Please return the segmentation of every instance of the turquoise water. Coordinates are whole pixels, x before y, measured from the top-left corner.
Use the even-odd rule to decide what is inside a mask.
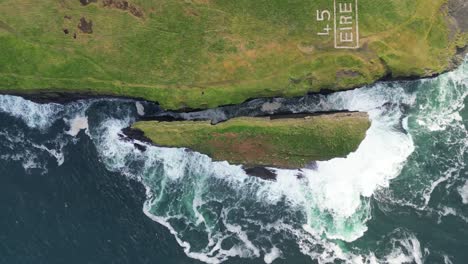
[[[437,78],[418,81],[381,83],[368,87],[327,95],[311,95],[303,98],[254,100],[242,105],[184,114],[168,113],[183,118],[210,118],[217,120],[244,114],[254,115],[275,112],[310,112],[336,110],[364,111],[369,113],[372,125],[358,150],[347,157],[318,163],[315,170],[277,170],[278,178],[273,182],[247,176],[240,167],[223,162],[213,162],[207,156],[181,149],[171,149],[146,146],[146,151],[138,150],[131,141],[123,140],[120,130],[138,119],[141,112],[163,114],[155,105],[127,100],[88,100],[63,106],[54,104],[39,105],[14,96],[0,96],[0,202],[3,208],[0,223],[0,263],[189,263],[193,262],[224,263],[466,263],[468,259],[468,212],[467,125],[468,63],[458,69]]]

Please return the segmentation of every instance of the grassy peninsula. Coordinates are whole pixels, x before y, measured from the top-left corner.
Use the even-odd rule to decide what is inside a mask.
[[[135,97],[158,102],[166,109],[203,108],[239,103],[249,98],[279,96],[296,96],[323,90],[341,90],[371,83],[386,76],[393,78],[428,76],[442,72],[453,66],[452,58],[458,50],[467,44],[466,21],[457,22],[452,13],[457,11],[457,6],[450,8],[450,2],[462,2],[455,0],[358,0],[359,11],[353,7],[350,23],[359,37],[358,49],[337,49],[334,44],[334,21],[340,24],[341,18],[333,16],[333,1],[326,0],[129,0],[0,0],[0,93],[37,94],[60,93]],[[337,2],[337,6],[341,3],[356,3],[344,0]],[[457,18],[466,20],[463,12]]]
[[[313,161],[326,160],[336,157],[342,157],[356,150],[363,139],[370,124],[367,114],[363,113],[340,113],[336,114],[313,116],[302,116],[273,119],[266,117],[244,117],[232,119],[212,126],[209,121],[189,121],[167,122],[145,121],[134,124],[132,128],[143,131],[146,137],[150,139],[157,145],[169,147],[185,147],[206,154],[216,160],[226,160],[233,164],[242,164],[248,166],[271,166],[285,168],[302,168]]]

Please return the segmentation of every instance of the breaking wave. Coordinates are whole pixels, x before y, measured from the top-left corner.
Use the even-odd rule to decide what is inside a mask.
[[[441,216],[446,216],[450,210],[452,215],[456,215],[465,220],[468,214],[464,213],[457,214],[454,209],[448,209],[447,204],[456,208],[456,205],[447,199],[453,193],[464,190],[461,186],[465,182],[467,161],[468,141],[468,135],[467,126],[461,114],[465,107],[465,100],[468,94],[468,66],[466,62],[460,68],[455,71],[445,74],[437,78],[420,81],[415,103],[415,107],[411,108],[408,122],[411,134],[415,139],[415,143],[418,147],[408,160],[407,165],[398,178],[393,182],[393,186],[378,195],[379,200],[392,204],[407,206],[420,211],[424,211]],[[432,195],[436,192],[446,193],[441,197]]]
[[[59,118],[59,114],[64,111],[64,106],[59,104],[36,104],[16,96],[0,95],[0,112],[4,112],[9,114],[24,121],[27,126],[32,128],[47,129],[52,123]]]
[[[400,87],[392,87],[388,84],[379,84],[375,86],[321,97],[320,101],[321,109],[314,104],[315,111],[325,109],[367,111],[373,123],[359,149],[345,158],[339,158],[324,162],[318,162],[317,170],[277,170],[277,180],[273,182],[247,176],[240,166],[234,166],[224,162],[214,162],[207,156],[182,149],[163,148],[146,145],[147,149],[144,153],[136,149],[131,142],[121,140],[120,130],[133,122],[133,118],[121,119],[108,119],[90,131],[101,157],[109,169],[139,180],[146,186],[148,199],[143,208],[147,216],[168,228],[188,256],[209,263],[218,263],[233,257],[252,258],[262,257],[268,263],[281,256],[286,249],[282,241],[292,241],[303,252],[324,263],[336,258],[350,260],[357,258],[341,249],[338,241],[353,241],[362,236],[367,229],[366,223],[371,217],[370,197],[377,189],[389,187],[389,181],[398,175],[405,161],[414,149],[412,138],[402,127],[405,105],[414,104],[414,96]],[[290,111],[307,111],[307,104]],[[297,178],[297,173],[305,176]]]

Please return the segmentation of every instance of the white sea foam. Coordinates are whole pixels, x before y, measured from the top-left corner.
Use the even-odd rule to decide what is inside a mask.
[[[414,145],[410,135],[395,129],[401,120],[402,114],[398,107],[385,108],[384,104],[390,102],[396,104],[410,104],[414,103],[414,97],[398,87],[389,87],[381,84],[371,87],[334,94],[323,100],[322,104],[334,109],[342,110],[367,111],[372,123],[363,141],[356,152],[350,154],[345,158],[338,158],[323,162],[318,162],[318,170],[306,170],[302,173],[307,177],[308,185],[307,194],[309,206],[315,207],[322,213],[332,214],[334,220],[333,224],[323,230],[329,238],[340,239],[347,241],[352,241],[363,235],[366,229],[364,224],[369,218],[368,205],[363,202],[362,197],[370,197],[379,188],[388,187],[390,180],[398,175],[407,158],[414,151]],[[316,218],[316,213],[311,213],[308,224],[316,229],[321,220]],[[354,229],[350,231],[348,225],[354,221]],[[354,217],[358,211],[362,213],[358,220]],[[296,109],[302,111],[307,109]]]
[[[432,194],[436,189],[441,189],[448,193],[453,191],[452,187],[463,174],[468,146],[468,132],[464,124],[461,114],[465,106],[465,100],[468,95],[468,64],[464,63],[459,69],[436,78],[422,81],[418,90],[416,103],[417,107],[413,109],[413,113],[410,117],[411,127],[410,131],[419,141],[420,148],[415,153],[415,158],[410,160],[408,173],[419,176],[407,179],[403,185],[387,193],[392,197],[384,198],[389,202],[411,207],[421,211],[426,211],[441,215],[445,214],[443,207],[436,204],[430,205]],[[407,192],[393,193],[401,189]],[[458,213],[457,216],[464,217]]]
[[[444,263],[447,264],[453,264],[453,262],[451,261],[449,256],[445,255],[443,256],[444,260]]]
[[[407,159],[415,149],[411,130],[413,121],[403,115],[404,107],[415,105],[416,95],[394,84],[379,84],[374,86],[323,96],[318,104],[312,105],[302,104],[291,109],[296,112],[315,110],[350,110],[367,112],[372,122],[364,140],[356,151],[345,157],[317,163],[317,170],[277,170],[278,176],[275,182],[265,181],[246,176],[240,166],[232,166],[225,162],[214,162],[207,156],[182,149],[161,148],[147,145],[147,151],[143,153],[135,149],[131,142],[121,141],[118,136],[120,129],[129,125],[133,120],[109,120],[103,123],[92,133],[101,157],[109,169],[121,172],[130,177],[140,180],[146,186],[148,199],[143,207],[147,216],[168,228],[188,256],[209,263],[220,263],[234,256],[247,258],[262,257],[267,264],[279,257],[283,248],[272,240],[275,235],[294,239],[302,252],[320,263],[328,263],[338,260],[348,263],[422,263],[427,251],[423,250],[417,238],[412,235],[392,240],[392,251],[378,256],[371,252],[353,253],[342,248],[335,240],[354,241],[367,231],[367,222],[371,216],[370,198],[379,190],[387,188],[391,180],[398,176]],[[417,116],[414,121],[418,123],[423,122],[429,132],[439,131],[461,121],[454,113],[448,122],[442,118],[433,124],[431,120]],[[445,109],[437,111],[428,106],[428,115],[444,113]],[[433,183],[432,190],[444,180]],[[458,100],[464,94],[452,94]],[[305,176],[299,179],[295,176],[299,173]],[[459,107],[445,113],[459,111]]]
[[[461,211],[461,212],[454,208],[446,206],[442,206],[442,208],[438,208],[437,210],[433,210],[439,215],[438,224],[442,223],[442,217],[450,216],[454,216],[457,217],[467,223],[468,223],[468,217],[464,216],[463,211]]]
[[[50,149],[45,146],[41,144],[42,145],[34,144],[34,143],[32,144],[35,148],[43,150],[50,154],[50,155],[56,159],[58,166],[61,166],[64,162],[64,155],[62,151],[63,145],[62,146],[61,144],[59,149]]]
[[[88,123],[88,119],[86,116],[82,116],[80,115],[75,117],[69,121],[70,128],[66,133],[74,137],[78,135],[78,134],[81,130],[85,130],[87,132],[89,127]]]
[[[21,160],[23,168],[28,172],[29,171],[33,169],[41,169],[43,174],[47,172],[47,170],[44,164],[38,161],[38,156],[32,153],[28,150],[26,151],[25,151],[24,155],[18,154],[14,156],[10,157],[14,160]]]
[[[167,228],[189,257],[208,263],[219,263],[235,256],[246,258],[262,257],[266,264],[282,257],[283,246],[272,241],[275,235],[285,239],[294,239],[301,251],[320,263],[328,263],[338,260],[348,263],[402,263],[409,262],[422,263],[424,255],[419,242],[414,236],[392,241],[394,249],[386,255],[377,257],[373,252],[355,253],[344,249],[335,240],[353,241],[362,236],[367,230],[366,222],[371,218],[369,198],[379,189],[388,187],[391,180],[397,176],[414,148],[412,136],[401,129],[400,121],[404,118],[400,105],[413,105],[416,96],[399,87],[379,84],[371,87],[324,96],[318,105],[301,105],[292,110],[297,112],[311,110],[348,110],[368,112],[372,123],[357,151],[345,157],[317,163],[317,170],[277,170],[278,176],[275,182],[265,181],[247,176],[240,166],[230,165],[226,162],[213,162],[208,156],[182,149],[162,148],[146,145],[147,151],[143,153],[135,148],[132,142],[122,141],[119,136],[121,129],[132,123],[133,119],[110,119],[93,128],[89,126],[85,111],[86,107],[76,106],[77,110],[67,110],[66,117],[71,116],[69,134],[75,136],[83,129],[88,130],[91,137],[95,142],[100,156],[110,170],[121,172],[127,176],[141,181],[146,188],[148,198],[143,209],[146,215]],[[63,107],[54,105],[38,105],[19,98],[0,98],[0,110],[23,119],[28,126],[35,128],[47,128],[62,115]],[[423,122],[431,130],[443,129],[460,121],[455,112],[459,111],[459,107],[451,111],[450,121],[440,119],[433,125],[429,119],[419,118],[417,122]],[[35,148],[47,152],[61,164],[64,159],[61,148],[36,143]],[[19,157],[29,169],[42,166],[33,154],[29,158]],[[467,184],[459,189],[461,197],[468,191]],[[23,113],[28,111],[38,114],[34,119]],[[403,121],[403,128],[408,129],[408,118]],[[145,111],[136,104],[138,115]],[[303,175],[302,180],[295,177],[299,172]],[[436,186],[443,181],[432,184]]]
[[[0,111],[8,114],[15,117],[22,119],[29,127],[34,128],[44,129],[50,126],[57,119],[59,114],[64,110],[64,106],[57,104],[38,104],[24,99],[20,97],[4,95],[0,95]]]
[[[2,142],[4,148],[8,149],[4,155],[0,155],[0,159],[14,161],[20,161],[25,171],[29,172],[33,169],[39,169],[43,174],[47,172],[48,159],[45,157],[49,156],[54,157],[59,167],[64,163],[64,155],[62,150],[66,142],[62,142],[61,138],[59,137],[52,141],[48,140],[37,144],[33,139],[25,136],[25,134],[20,131],[16,131],[12,132],[8,130],[4,132],[0,132],[0,136],[3,137]]]
[[[274,231],[280,233],[291,233],[301,237],[299,242],[304,251],[325,263],[327,259],[359,259],[363,257],[350,256],[340,250],[338,245],[329,242],[329,248],[321,253],[314,252],[311,248],[318,241],[325,243],[320,237],[324,234],[330,239],[341,239],[347,241],[352,241],[363,235],[367,228],[365,224],[370,217],[370,206],[366,197],[370,197],[376,189],[386,187],[391,179],[397,176],[406,158],[414,150],[411,136],[393,128],[399,124],[402,114],[398,107],[381,107],[389,100],[397,104],[404,103],[411,103],[413,99],[403,91],[395,92],[392,98],[386,87],[375,87],[340,93],[326,98],[321,104],[341,109],[367,111],[372,121],[372,125],[358,150],[347,157],[318,163],[318,170],[303,170],[304,179],[297,179],[297,170],[277,170],[278,176],[276,182],[264,181],[247,176],[240,166],[232,166],[225,162],[214,162],[207,156],[182,149],[164,148],[147,146],[147,151],[143,154],[136,150],[131,143],[121,141],[118,136],[120,129],[127,126],[132,120],[109,120],[102,123],[93,137],[99,145],[98,150],[109,169],[119,171],[130,177],[139,179],[147,186],[149,198],[144,208],[145,214],[168,228],[188,256],[209,263],[219,263],[233,256],[248,257],[263,257],[267,263],[279,257],[280,249],[274,246],[259,245],[257,240],[248,235],[249,228],[247,223],[256,224],[254,219],[247,217],[244,224],[232,222],[230,210],[239,210],[243,205],[231,203],[237,200],[237,203],[258,203],[266,209],[284,201],[292,212],[299,210],[307,215],[307,219],[295,227],[284,228]],[[204,249],[194,251],[196,241],[191,241],[185,234],[185,229],[206,233],[207,243]],[[217,219],[218,224],[214,224],[206,213],[211,203],[220,203],[225,207]],[[234,238],[238,242],[229,248],[223,248],[223,242]],[[187,224],[186,228],[175,227],[172,222],[182,219]],[[189,198],[190,209],[177,205]],[[139,160],[145,165],[133,168],[132,164]],[[219,224],[224,226],[224,230],[218,229]],[[168,194],[172,196],[168,205]],[[256,213],[247,211],[243,214],[251,214]],[[269,224],[261,222],[260,226]],[[222,187],[226,191],[218,191]],[[326,221],[329,217],[333,222]]]
[[[264,262],[268,264],[272,263],[275,260],[281,257],[281,249],[280,251],[277,247],[273,247],[267,254],[265,254],[264,258]]]
[[[95,101],[80,101],[66,105],[54,104],[38,104],[16,96],[0,95],[0,111],[17,118],[23,121],[29,128],[36,129],[44,133],[54,124],[59,120],[62,119],[69,123],[70,129],[67,133],[75,137],[81,129],[88,129],[88,125],[87,118],[84,114],[88,108]],[[37,140],[26,136],[19,130],[13,132],[6,130],[4,132],[0,132],[0,136],[4,136],[6,140],[5,143],[12,154],[0,156],[2,159],[9,160],[20,161],[27,173],[34,169],[39,169],[46,174],[49,163],[47,156],[55,158],[58,166],[61,166],[65,160],[63,149],[68,142],[61,132],[55,138],[46,140],[42,139]]]
[[[145,111],[144,107],[142,103],[137,101],[136,103],[135,101],[135,105],[138,115],[143,116],[145,115]]]
[[[281,108],[282,104],[278,102],[264,102],[266,103],[262,104],[261,110],[264,112],[269,113],[273,113],[277,110]]]
[[[271,241],[273,234],[291,236],[296,240],[301,251],[322,263],[328,263],[338,259],[351,263],[377,263],[382,261],[371,253],[360,255],[344,251],[333,239],[352,241],[362,236],[367,229],[366,223],[371,217],[369,199],[378,189],[388,187],[390,180],[398,175],[407,158],[414,149],[412,137],[399,127],[403,114],[399,106],[414,104],[414,96],[401,88],[379,85],[335,94],[323,97],[319,105],[298,107],[293,111],[308,111],[308,107],[341,110],[368,111],[372,124],[358,150],[346,157],[318,163],[317,170],[277,170],[278,176],[275,182],[265,181],[247,176],[240,166],[230,165],[226,162],[213,162],[208,156],[182,149],[162,148],[147,145],[147,151],[143,153],[135,148],[133,143],[120,140],[120,130],[133,122],[133,118],[121,119],[110,119],[102,123],[96,128],[90,128],[83,107],[69,112],[70,135],[75,136],[83,129],[87,130],[96,144],[100,156],[110,170],[121,172],[127,176],[141,181],[147,189],[148,200],[143,207],[147,216],[168,228],[189,257],[209,263],[219,263],[235,256],[246,258],[262,257],[267,264],[282,256],[282,248]],[[390,263],[406,260],[418,263],[422,255],[418,240],[410,239],[402,243],[385,259]],[[26,120],[28,126],[45,128],[60,115],[61,107],[50,112],[47,122]],[[57,159],[59,166],[63,161],[63,154],[57,149],[36,145]],[[255,215],[276,207],[281,210],[279,214],[266,215],[267,219],[260,222]],[[207,244],[200,246],[198,240],[194,240],[186,232],[201,233]],[[253,236],[250,231],[254,227],[260,227],[261,231]],[[34,161],[27,161],[27,166],[34,166]],[[301,180],[295,176],[299,173],[305,176]],[[224,244],[228,241],[233,245],[225,248]],[[33,105],[24,108],[41,107],[29,102]],[[214,204],[222,205],[220,212]]]
[[[417,117],[418,124],[425,127],[430,131],[442,131],[453,125],[458,126],[462,120],[460,112],[464,107],[464,99],[468,94],[468,67],[464,65],[455,71],[446,74],[434,80],[426,80],[425,83],[433,84],[430,82],[438,82],[438,89],[434,89],[429,93],[427,95],[430,99],[425,103],[419,106],[421,114]]]
[[[464,204],[468,204],[468,180],[467,180],[464,185],[465,186],[460,187],[458,190],[459,193],[462,199],[462,201]]]
[[[416,237],[412,236],[405,239],[393,240],[391,244],[394,244],[394,248],[392,252],[384,258],[386,263],[393,264],[399,264],[410,263],[423,264],[423,255],[420,243]],[[395,247],[395,244],[399,244],[399,247]]]

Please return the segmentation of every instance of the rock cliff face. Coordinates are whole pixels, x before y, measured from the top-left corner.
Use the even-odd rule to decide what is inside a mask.
[[[449,38],[453,39],[460,34],[468,34],[468,1],[464,0],[449,0],[447,5],[448,9],[448,23],[450,30],[450,34]],[[465,41],[461,40],[459,46],[455,55],[453,59],[453,64],[451,68],[454,68],[459,65],[463,60],[468,52],[468,43],[465,36]]]
[[[448,3],[449,14],[454,20],[456,24],[456,28],[462,32],[468,32],[468,2],[465,0],[449,0]]]

